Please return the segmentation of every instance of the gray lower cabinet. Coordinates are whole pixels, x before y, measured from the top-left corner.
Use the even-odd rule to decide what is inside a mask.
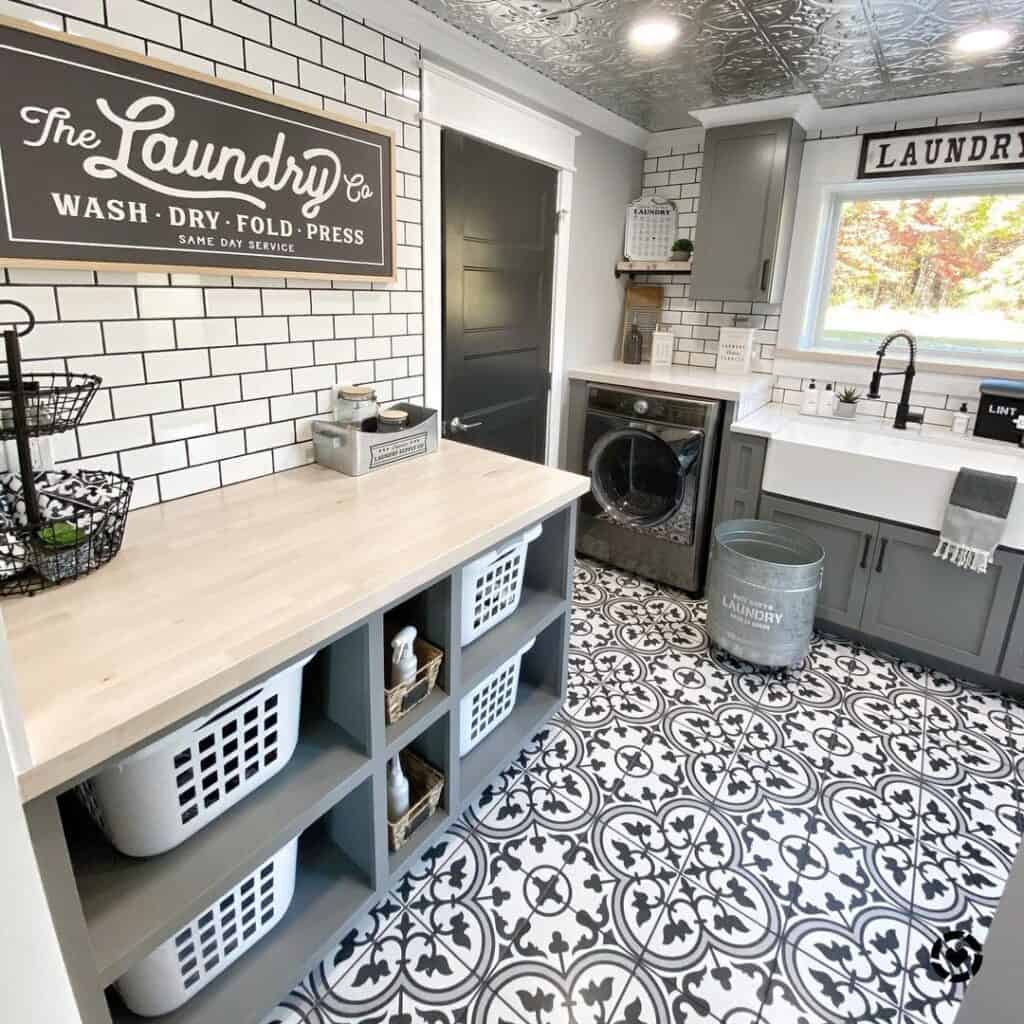
[[[819,598],[817,617],[828,622],[853,628],[860,628],[871,569],[871,560],[878,532],[878,523],[874,519],[811,505],[772,495],[765,495],[761,502],[760,518],[792,527],[810,536],[822,546],[826,554],[822,588]]]
[[[773,495],[762,496],[760,518],[791,526],[814,538],[825,550],[826,560],[817,618],[825,624],[833,624],[987,675],[1001,674],[1008,679],[1024,683],[1024,615],[1019,615],[1002,669],[999,662],[1024,570],[1024,556],[1000,549],[985,575],[962,570],[932,556],[938,539],[935,533]]]
[[[756,518],[760,495],[767,443],[766,438],[730,433],[727,424],[723,434],[722,450],[720,459],[715,516],[715,523],[736,519]]]
[[[999,674],[1006,679],[1017,683],[1024,684],[1024,602],[1020,603],[1010,633],[1006,651],[1001,665]]]
[[[1024,560],[1020,555],[1000,550],[984,575],[964,570],[932,556],[938,539],[935,533],[882,523],[879,527],[877,548],[861,626],[865,633],[981,672],[996,674],[1019,583]]]

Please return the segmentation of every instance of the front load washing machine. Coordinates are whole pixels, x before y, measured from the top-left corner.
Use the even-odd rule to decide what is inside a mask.
[[[591,477],[591,492],[581,500],[576,550],[612,565],[696,594],[703,589],[712,511],[711,504],[722,410],[720,402],[589,383],[572,387],[570,407],[569,467]]]

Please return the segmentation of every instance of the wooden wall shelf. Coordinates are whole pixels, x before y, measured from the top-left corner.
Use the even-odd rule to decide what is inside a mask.
[[[615,267],[615,274],[616,278],[624,275],[633,276],[639,274],[654,274],[658,275],[675,274],[689,275],[692,270],[692,260],[688,261],[619,261]]]
[[[26,803],[25,809],[47,895],[84,1024],[143,1024],[119,1000],[113,985],[122,974],[221,897],[291,839],[300,835],[296,892],[291,907],[274,929],[206,988],[159,1024],[256,1024],[334,945],[360,914],[386,894],[405,868],[516,755],[564,700],[576,514],[575,502],[543,518],[543,534],[528,550],[523,599],[515,613],[465,649],[460,645],[462,565],[356,623],[321,649],[304,674],[300,741],[294,756],[279,774],[172,852],[139,861],[119,854],[100,834],[71,793],[47,793]],[[385,617],[412,624],[446,653],[441,679],[429,698],[399,722],[387,727],[384,719]],[[398,853],[387,847],[386,762],[407,746],[446,774],[441,806]],[[459,701],[474,684],[533,639],[536,643],[523,661],[518,697],[513,713],[465,757],[460,757]]]

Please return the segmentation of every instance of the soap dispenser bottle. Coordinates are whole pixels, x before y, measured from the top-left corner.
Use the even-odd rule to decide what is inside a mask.
[[[815,380],[811,379],[807,387],[803,393],[801,408],[801,413],[808,415],[817,415],[818,409],[818,395]]]
[[[410,804],[409,787],[408,779],[402,769],[400,758],[397,754],[388,764],[387,785],[387,793],[388,813],[391,821],[397,821],[408,812]]]
[[[418,667],[414,649],[414,644],[417,634],[415,627],[407,626],[399,631],[392,641],[392,654],[390,688],[394,688],[401,685],[411,684],[415,679]]]
[[[637,365],[642,362],[643,337],[639,326],[638,315],[634,313],[630,330],[623,344],[623,363]]]
[[[954,413],[952,420],[952,430],[955,434],[962,435],[967,435],[970,417],[966,403],[962,403],[958,412]]]
[[[818,389],[818,401],[817,414],[820,416],[832,416],[834,412],[834,406],[835,394],[832,383],[827,383],[824,389]]]

